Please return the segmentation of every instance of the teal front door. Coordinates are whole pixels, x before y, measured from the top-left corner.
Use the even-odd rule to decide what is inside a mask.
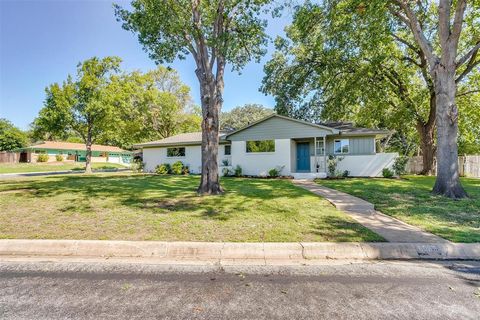
[[[297,155],[297,171],[300,172],[310,172],[310,151],[309,144],[308,142],[306,143],[297,143],[297,147],[296,151]]]

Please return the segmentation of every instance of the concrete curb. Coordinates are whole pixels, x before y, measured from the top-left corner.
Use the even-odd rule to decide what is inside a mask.
[[[463,243],[314,243],[299,242],[295,243],[258,243],[200,242],[126,241],[80,240],[8,240],[0,240],[0,258],[30,257],[81,258],[125,258],[164,263],[194,262],[198,263],[241,264],[257,264],[261,265],[276,264],[309,264],[315,261],[328,259],[339,260],[408,260],[412,259],[431,260],[480,260],[480,243],[467,244]]]

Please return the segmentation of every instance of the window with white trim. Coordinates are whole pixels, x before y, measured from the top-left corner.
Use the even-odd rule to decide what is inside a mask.
[[[185,157],[185,147],[173,147],[171,148],[167,148],[167,157]]]
[[[349,152],[349,139],[335,139],[334,144],[334,153],[337,154],[348,154]]]
[[[316,154],[319,155],[323,155],[324,153],[324,141],[322,140],[317,140],[316,143]]]

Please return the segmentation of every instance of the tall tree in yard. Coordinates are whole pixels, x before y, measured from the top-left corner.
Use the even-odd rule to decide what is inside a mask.
[[[251,1],[239,0],[230,1],[224,0],[203,1],[199,0],[135,0],[131,2],[132,10],[124,9],[115,4],[116,17],[123,22],[123,27],[138,34],[139,41],[157,63],[172,62],[177,58],[184,59],[188,54],[192,55],[196,65],[195,73],[199,82],[202,108],[202,172],[200,185],[198,189],[198,194],[218,194],[223,192],[219,182],[218,164],[217,160],[219,139],[219,113],[223,104],[224,74],[227,63],[231,64],[234,69],[239,70],[248,62],[253,59],[258,61],[265,52],[265,48],[268,38],[264,31],[267,22],[261,18],[262,11],[270,1],[264,0]]]
[[[477,54],[480,46],[478,15],[480,11],[478,3],[462,1],[423,1],[379,0],[373,1],[351,0],[327,0],[321,5],[314,5],[307,2],[306,9],[298,12],[296,28],[290,31],[291,39],[302,39],[296,47],[292,48],[283,40],[277,41],[277,48],[294,53],[295,60],[291,61],[288,56],[278,55],[266,67],[267,76],[263,89],[268,92],[277,92],[277,105],[281,108],[279,112],[298,112],[304,117],[317,117],[322,110],[328,115],[346,113],[358,107],[362,114],[381,119],[379,124],[384,126],[415,123],[425,157],[424,161],[429,165],[433,163],[435,129],[437,125],[437,179],[433,192],[455,198],[460,198],[466,195],[459,181],[457,158],[458,110],[455,100],[456,96],[474,92],[479,88],[465,88],[463,83],[478,67],[480,60]],[[289,102],[296,96],[308,96],[315,98],[301,108],[297,108]],[[313,24],[309,22],[308,17],[325,7],[326,17],[319,16]],[[278,79],[287,85],[280,89],[274,85]],[[382,108],[371,108],[371,101],[376,102]],[[322,41],[311,41],[317,34]],[[335,106],[333,114],[327,106]],[[461,93],[457,91],[457,86],[462,86]],[[296,65],[298,72],[290,68]]]
[[[107,90],[114,74],[118,71],[121,60],[117,57],[107,57],[103,59],[92,58],[79,64],[77,68],[77,75],[75,79],[69,76],[62,84],[55,83],[46,88],[46,100],[33,125],[36,131],[48,132],[60,136],[66,132],[74,132],[81,137],[86,146],[86,160],[85,173],[91,173],[92,144],[102,135],[114,128],[116,119],[113,105],[109,103],[109,95],[114,93]]]
[[[479,19],[480,9],[480,3],[476,1],[459,0],[455,1],[447,0],[427,1],[390,0],[388,9],[397,20],[408,27],[420,49],[426,57],[435,92],[436,106],[437,146],[437,178],[432,192],[454,198],[461,198],[467,195],[460,183],[458,165],[458,110],[456,102],[457,84],[480,64],[480,59],[477,55],[480,48],[480,23]],[[431,11],[435,12],[433,16],[437,26],[434,37],[425,32],[424,26],[420,22],[420,16]],[[434,40],[439,42],[438,50],[434,50]]]

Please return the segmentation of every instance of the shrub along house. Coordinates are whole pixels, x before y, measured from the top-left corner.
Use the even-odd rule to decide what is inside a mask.
[[[36,162],[39,154],[47,154],[49,162],[57,161],[56,156],[61,155],[65,161],[86,162],[86,148],[85,144],[54,141],[45,141],[19,150],[21,162]],[[92,162],[103,162],[125,164],[130,164],[132,155],[132,152],[124,150],[120,148],[112,146],[98,145],[94,144],[92,147]]]
[[[281,175],[287,175],[302,179],[323,178],[327,176],[327,165],[329,156],[335,157],[337,161],[337,171],[342,172],[348,170],[350,176],[380,176],[383,168],[391,166],[398,154],[394,153],[376,153],[376,140],[389,134],[388,131],[355,127],[347,123],[334,123],[316,124],[274,114],[233,132],[220,134],[219,160],[220,174],[223,167],[233,167],[240,166],[244,175],[261,176],[266,176],[271,168],[281,169]],[[167,163],[171,164],[179,160],[189,167],[191,173],[200,173],[201,167],[201,132],[195,132],[176,135],[162,140],[138,144],[134,147],[142,148],[145,171],[153,172],[157,165]]]

